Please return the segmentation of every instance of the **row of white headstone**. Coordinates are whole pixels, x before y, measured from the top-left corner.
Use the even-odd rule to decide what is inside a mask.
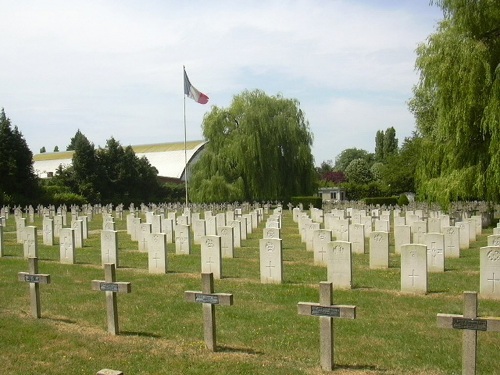
[[[307,250],[314,251],[314,263],[327,266],[328,281],[338,288],[352,288],[352,253],[365,254],[365,234],[369,232],[369,260],[370,268],[389,268],[389,249],[390,215],[379,214],[379,217],[365,216],[358,212],[350,212],[364,224],[352,223],[350,218],[345,218],[345,211],[338,210],[334,213],[328,213],[323,216],[322,210],[313,209],[310,216],[296,208],[293,213],[294,219],[298,224],[300,234]],[[459,222],[454,226],[449,226],[449,216],[440,217],[436,214],[425,220],[413,213],[406,213],[405,217],[395,216],[393,229],[396,254],[401,254],[401,290],[405,292],[428,293],[428,272],[445,272],[445,258],[460,258],[460,250],[469,248],[470,242],[476,240],[476,236],[482,233],[482,216],[474,216],[466,221]],[[495,234],[488,237],[488,246],[480,248],[480,292],[483,297],[500,299],[500,235]],[[412,218],[410,226],[405,224],[408,217]],[[320,229],[321,224],[326,227],[330,229]],[[440,232],[428,232],[429,228]],[[494,233],[500,231],[499,226]],[[428,223],[432,219],[432,224]]]

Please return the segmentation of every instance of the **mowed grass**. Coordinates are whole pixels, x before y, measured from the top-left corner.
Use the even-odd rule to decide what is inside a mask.
[[[326,267],[314,265],[312,252],[306,251],[290,212],[284,211],[283,230],[284,283],[277,285],[261,284],[259,273],[259,240],[262,236],[263,222],[235,252],[235,259],[223,259],[223,280],[215,280],[215,292],[234,293],[234,306],[216,306],[218,352],[212,353],[204,347],[201,305],[184,301],[184,290],[201,290],[200,246],[195,244],[191,255],[176,255],[172,243],[168,248],[168,274],[151,276],[147,270],[147,254],[138,252],[138,243],[131,241],[125,230],[125,220],[118,220],[120,265],[116,272],[118,281],[132,282],[132,294],[118,294],[120,336],[107,334],[105,295],[91,289],[91,280],[105,278],[100,256],[101,215],[96,215],[89,224],[90,234],[83,249],[77,249],[76,265],[59,264],[59,246],[42,246],[40,217],[34,223],[39,229],[39,272],[51,274],[51,284],[41,286],[42,319],[35,319],[30,314],[28,283],[17,282],[17,272],[29,270],[21,244],[16,244],[14,217],[10,217],[4,230],[4,255],[0,260],[0,357],[2,374],[94,374],[101,368],[119,369],[127,375],[144,374],[322,374],[319,364],[319,322],[317,318],[298,316],[297,302],[319,302],[319,282],[327,279]],[[334,290],[334,303],[357,305],[357,320],[335,320],[335,372],[341,374],[461,374],[461,332],[436,328],[436,313],[462,313],[463,290],[479,290],[479,248],[486,245],[486,236],[493,231],[486,228],[469,250],[462,251],[462,258],[446,260],[446,272],[429,276],[429,293],[423,296],[400,293],[399,256],[391,249],[390,268],[386,270],[369,270],[369,254],[354,255],[353,290]],[[478,337],[478,374],[500,374],[500,332],[479,332]],[[483,316],[500,316],[500,301],[479,299],[479,313]]]

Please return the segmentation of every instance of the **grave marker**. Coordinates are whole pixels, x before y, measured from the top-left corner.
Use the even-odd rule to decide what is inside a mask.
[[[428,286],[427,261],[427,249],[426,245],[420,244],[409,244],[401,246],[401,291],[404,292],[421,293],[426,294]]]
[[[389,233],[384,231],[373,231],[370,235],[369,245],[370,243],[369,265],[370,269],[385,269],[389,268]]]
[[[327,244],[332,241],[332,233],[330,230],[322,229],[318,229],[313,232],[313,242],[314,260],[314,264],[321,265],[327,265],[328,261],[328,248]]]
[[[60,232],[60,263],[73,264],[75,263],[75,241],[74,230],[71,228],[62,228]]]
[[[53,246],[54,244],[54,220],[46,216],[44,216],[42,226],[43,224],[43,244],[49,246]]]
[[[226,293],[214,293],[214,279],[212,273],[202,273],[202,291],[185,291],[185,298],[187,302],[203,303],[204,337],[205,343],[208,349],[215,352],[216,350],[216,333],[215,310],[215,305],[233,305],[233,295]]]
[[[477,315],[477,309],[478,305],[477,298],[477,292],[465,292],[464,293],[464,315],[448,314],[437,314],[437,324],[438,328],[457,329],[463,330],[462,363],[462,374],[467,375],[472,375],[476,374],[477,354],[477,331],[491,331],[500,332],[500,318],[479,318]]]
[[[3,257],[4,253],[4,240],[3,231],[3,227],[4,226],[0,225],[0,257]]]
[[[354,223],[349,225],[349,240],[352,244],[352,252],[356,254],[365,254],[365,241],[364,224]]]
[[[480,247],[480,291],[481,297],[497,299],[500,299],[500,247],[495,246]]]
[[[118,240],[117,231],[105,230],[101,230],[101,264],[103,265],[108,263],[112,263],[119,267],[118,248]]]
[[[444,235],[439,233],[426,233],[424,238],[424,242],[427,247],[427,256],[428,272],[445,272],[445,262],[444,239]]]
[[[149,273],[159,274],[163,274],[167,273],[167,248],[166,233],[150,233],[148,241],[148,267]]]
[[[108,332],[116,336],[119,332],[118,318],[117,299],[116,293],[120,292],[129,293],[131,292],[131,282],[116,282],[116,264],[108,263],[104,265],[105,273],[105,280],[92,280],[92,290],[99,291],[104,291],[106,294],[107,314]]]
[[[328,253],[327,274],[327,282],[332,282],[335,289],[340,288],[351,289],[352,285],[352,252],[351,243],[346,241],[332,241],[327,244]]]
[[[260,247],[260,269],[261,283],[281,283],[283,279],[283,271],[282,248],[282,239],[260,239],[259,243]]]
[[[175,244],[176,254],[183,254],[187,255],[191,254],[191,244],[192,240],[191,239],[190,226],[186,225],[175,225]]]
[[[18,272],[18,280],[21,281],[30,283],[30,304],[32,316],[36,318],[40,318],[41,316],[40,292],[39,288],[39,284],[50,284],[50,275],[46,274],[38,274],[38,258],[34,257],[28,257],[29,267],[29,272]]]
[[[201,241],[201,269],[202,273],[212,273],[215,279],[221,279],[222,273],[222,261],[221,240],[221,236],[210,235],[208,236],[204,236]]]
[[[333,305],[333,287],[331,282],[320,282],[320,298],[319,303],[312,303],[298,302],[298,315],[317,316],[320,318],[320,361],[322,369],[326,371],[331,371],[334,367],[334,350],[333,339],[334,335],[333,318],[356,319],[356,306],[346,305]]]
[[[38,257],[38,250],[37,231],[37,227],[33,226],[27,226],[23,228],[23,242],[24,258]]]
[[[445,257],[448,258],[460,258],[460,229],[456,227],[452,226],[442,226],[442,230],[444,235]]]

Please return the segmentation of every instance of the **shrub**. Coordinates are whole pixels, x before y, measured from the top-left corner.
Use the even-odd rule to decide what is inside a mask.
[[[291,198],[291,202],[295,207],[302,203],[304,209],[308,209],[310,204],[311,204],[316,208],[322,209],[322,198],[320,197],[310,196],[306,196],[304,197],[293,197]]]
[[[364,200],[365,204],[370,205],[387,205],[385,206],[392,205],[397,205],[398,203],[398,197],[374,197],[372,198],[365,198]]]
[[[408,205],[409,203],[408,197],[404,194],[401,194],[398,199],[398,205],[401,206]]]

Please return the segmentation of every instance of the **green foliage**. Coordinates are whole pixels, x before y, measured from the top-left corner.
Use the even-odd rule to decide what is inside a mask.
[[[353,160],[358,159],[362,159],[366,161],[370,166],[373,162],[374,155],[369,153],[365,150],[354,148],[344,149],[335,159],[335,164],[333,168],[335,171],[339,171],[344,172]]]
[[[393,126],[389,128],[387,128],[384,134],[383,149],[383,160],[396,153],[397,153],[398,149],[398,140],[396,137],[396,132]]]
[[[33,169],[33,155],[29,148],[22,134],[16,126],[12,127],[10,119],[6,117],[5,110],[0,111],[0,191],[2,194],[0,196],[0,204],[18,204],[22,205],[30,203],[34,204],[38,193],[38,181]]]
[[[407,196],[405,194],[402,194],[398,197],[397,204],[401,207],[409,204],[409,200]]]
[[[78,205],[80,206],[84,204],[87,204],[89,202],[84,197],[78,194],[72,193],[62,192],[64,193],[55,193],[51,198],[51,204],[58,205],[62,205],[64,204],[68,206],[74,205]]]
[[[185,184],[169,183],[167,183],[162,186],[163,191],[162,196],[163,197],[165,202],[179,202],[184,201],[185,197]]]
[[[345,189],[347,198],[348,200],[359,201],[365,198],[370,197],[374,197],[385,196],[386,192],[380,183],[372,181],[372,182],[365,184],[359,184],[350,182],[341,184],[341,187]]]
[[[53,152],[59,152],[59,147],[56,145],[54,148]]]
[[[316,208],[322,209],[322,199],[321,197],[311,196],[296,196],[298,197],[293,197],[291,198],[291,202],[296,208],[300,203],[306,211],[308,209],[310,205],[312,205]]]
[[[349,182],[357,184],[364,184],[368,183],[373,180],[373,176],[368,163],[365,159],[355,159],[351,161],[351,162],[345,170],[345,174]]]
[[[375,161],[380,162],[384,161],[384,133],[382,130],[378,130],[376,134],[375,141],[375,150],[374,157]]]
[[[429,37],[427,43],[418,46],[416,67],[420,70],[420,83],[414,89],[414,97],[410,103],[410,110],[415,114],[418,130],[423,136],[421,152],[416,175],[419,196],[446,204],[456,198],[468,199],[500,200],[500,30],[500,8],[496,1],[467,2],[460,0],[444,0],[434,2],[442,7],[445,15],[436,32]]]
[[[92,203],[102,203],[125,204],[155,201],[162,201],[169,193],[168,189],[163,188],[160,184],[157,177],[158,172],[145,157],[137,158],[131,146],[124,148],[113,137],[108,140],[105,148],[95,149],[93,144],[79,131],[75,137],[73,160],[72,166],[65,169],[59,166],[55,176],[51,181],[52,185],[65,187],[78,196],[84,197],[85,201]]]
[[[380,162],[376,162],[371,166],[370,171],[374,180],[376,181],[380,181],[382,178],[382,173],[384,168],[384,164]]]
[[[46,148],[44,146],[40,149],[40,153],[45,153],[46,152]]]
[[[387,128],[385,132],[381,130],[377,131],[375,139],[375,153],[374,157],[376,162],[383,162],[390,156],[398,152],[398,140],[396,137],[396,133],[395,128],[391,127]]]
[[[197,202],[218,202],[250,200],[264,201],[269,200],[284,200],[298,194],[308,194],[313,193],[315,174],[311,151],[312,137],[307,122],[297,100],[284,98],[280,95],[270,96],[259,90],[247,91],[234,97],[230,107],[226,109],[214,106],[211,111],[205,115],[203,123],[203,133],[208,142],[204,153],[194,168],[189,187],[191,200]]]
[[[83,139],[85,142],[85,140],[89,141],[87,139],[79,129],[76,131],[75,136],[70,139],[70,143],[67,147],[66,150],[69,151],[73,151],[76,149],[76,145],[79,141]]]
[[[416,133],[410,138],[405,138],[404,142],[398,152],[387,157],[383,165],[378,170],[378,175],[380,180],[386,188],[389,194],[400,194],[406,192],[416,192],[415,182],[415,178],[417,166],[422,150],[422,140]]]
[[[374,197],[366,198],[364,199],[364,203],[368,205],[378,205],[383,206],[381,205],[390,206],[394,206],[398,204],[398,197]]]

